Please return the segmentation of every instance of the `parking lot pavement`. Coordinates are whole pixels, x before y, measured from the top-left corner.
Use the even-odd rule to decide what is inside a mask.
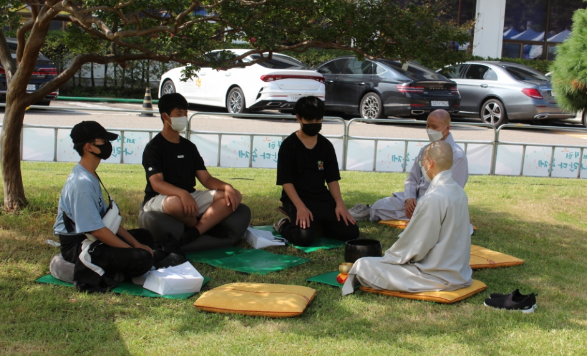
[[[162,124],[155,104],[153,117],[144,117],[134,113],[90,111],[86,111],[82,109],[107,108],[129,110],[142,110],[142,104],[53,101],[51,107],[66,107],[71,109],[50,110],[32,109],[27,111],[25,115],[25,124],[72,126],[83,120],[94,120],[99,122],[107,128],[124,128],[161,129]],[[225,109],[219,108],[190,105],[189,115],[198,112],[206,112],[206,115],[197,115],[192,120],[192,130],[205,131],[244,133],[264,133],[278,135],[288,135],[299,128],[293,115],[283,115],[283,119],[262,119],[265,114],[280,114],[275,111],[266,111],[259,113],[259,118],[236,118],[214,115],[220,113],[225,113]],[[415,124],[377,124],[356,122],[350,125],[349,134],[353,136],[391,138],[412,138],[427,140],[427,136],[421,121],[412,120]],[[504,141],[551,144],[587,146],[586,138],[583,133],[567,133],[559,131],[536,131],[528,129],[504,129],[499,138]],[[476,119],[458,118],[453,123],[451,130],[456,140],[489,141],[493,140],[493,129],[466,126],[459,126],[457,123],[480,122]],[[344,127],[340,122],[334,121],[324,121],[322,134],[329,135],[343,135]],[[557,127],[581,127],[565,124],[558,124]],[[0,119],[3,119],[4,112],[0,109]]]

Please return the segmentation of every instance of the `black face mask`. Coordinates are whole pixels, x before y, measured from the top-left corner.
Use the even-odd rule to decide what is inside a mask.
[[[99,158],[106,160],[110,157],[113,149],[112,145],[110,141],[106,141],[104,144],[100,145],[93,145],[99,148],[101,152],[98,154],[91,152],[93,154]]]
[[[315,136],[320,132],[322,127],[322,123],[313,123],[309,124],[303,123],[302,128],[302,130],[306,135],[311,136]]]

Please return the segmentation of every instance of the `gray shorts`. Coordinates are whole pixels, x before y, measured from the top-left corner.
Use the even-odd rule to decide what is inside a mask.
[[[208,207],[212,204],[216,191],[217,190],[205,190],[201,191],[195,191],[189,194],[194,198],[199,210],[199,214],[203,214]],[[164,213],[163,208],[163,204],[164,200],[168,197],[167,195],[159,194],[148,201],[144,204],[143,209],[144,212],[155,211]]]

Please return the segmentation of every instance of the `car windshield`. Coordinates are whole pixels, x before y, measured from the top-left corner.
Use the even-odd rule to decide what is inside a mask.
[[[390,60],[379,60],[379,62],[384,64],[392,68],[396,71],[407,77],[412,79],[423,80],[446,80],[442,75],[416,64],[413,62],[405,62],[403,65],[400,61]]]
[[[305,70],[310,68],[298,60],[284,55],[273,54],[271,59],[264,62],[258,63],[258,65],[268,68],[275,69],[288,69]],[[250,56],[253,60],[257,60],[263,58],[260,54],[254,54]]]
[[[523,81],[549,81],[549,78],[538,72],[533,71],[526,69],[518,67],[510,66],[503,66],[506,71],[516,79]]]

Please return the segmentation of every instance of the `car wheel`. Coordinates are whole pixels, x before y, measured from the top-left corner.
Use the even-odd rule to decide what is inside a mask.
[[[226,108],[229,113],[238,114],[247,112],[246,108],[245,99],[244,95],[242,91],[239,87],[233,87],[229,92],[227,96],[226,103]]]
[[[362,99],[360,103],[359,111],[362,118],[372,119],[381,118],[383,117],[383,111],[382,106],[381,99],[378,94],[372,93],[367,93]]]
[[[582,117],[582,124],[586,129],[587,127],[587,110],[583,110]]]
[[[506,111],[504,106],[502,102],[496,99],[489,99],[483,103],[480,112],[480,116],[483,122],[494,125],[496,127],[500,126],[508,122]]]
[[[174,84],[172,80],[166,80],[163,85],[161,91],[162,91],[161,95],[168,94],[176,93],[176,89]]]

